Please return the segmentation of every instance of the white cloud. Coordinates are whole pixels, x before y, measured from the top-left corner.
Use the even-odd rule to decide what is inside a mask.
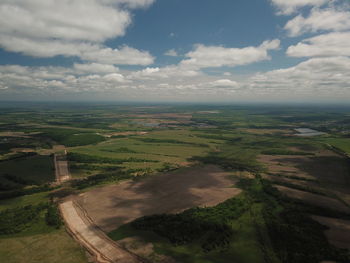
[[[74,66],[74,70],[75,68],[78,72],[87,73],[114,73],[119,71],[120,70],[116,67],[112,65],[100,64],[96,63],[84,64],[79,64],[75,63]]]
[[[299,8],[307,6],[321,6],[326,3],[330,1],[331,0],[271,0],[272,4],[277,8],[277,14],[282,15],[290,15],[297,11]]]
[[[304,33],[310,32],[314,33],[320,31],[343,31],[350,30],[350,12],[342,10],[337,10],[333,8],[329,8],[325,9],[313,9],[308,17],[304,18],[301,14],[297,16],[286,24],[284,28],[288,31],[288,35],[292,37],[298,36]]]
[[[84,60],[91,61],[95,61],[101,63],[109,64],[130,65],[148,65],[154,63],[154,58],[149,52],[145,51],[141,51],[127,46],[124,46],[119,49],[115,49],[104,47],[106,48],[97,48],[93,50],[89,50],[88,52],[84,52],[79,56]]]
[[[73,40],[81,40],[99,42],[112,38],[124,35],[126,27],[130,24],[131,20],[130,14],[127,11],[114,8],[108,5],[104,5],[95,0],[62,0],[58,1],[52,0],[47,0],[43,1],[37,0],[2,0],[0,6],[0,24],[2,25],[0,29],[1,34],[8,35],[15,35],[19,37],[26,38]]]
[[[106,72],[110,65],[99,73],[89,72],[89,68],[97,68],[101,66],[88,64],[84,66],[77,64],[72,68],[54,67],[42,67],[0,66],[0,94],[29,94],[34,92],[38,97],[46,95],[51,96],[55,94],[65,94],[68,98],[75,94],[80,94],[85,97],[91,94],[98,94],[99,98],[110,99],[114,98],[153,99],[171,100],[176,99],[188,100],[223,101],[246,99],[251,100],[267,100],[304,99],[315,100],[319,99],[332,100],[343,100],[350,99],[350,58],[342,56],[328,57],[312,58],[293,67],[275,70],[264,73],[259,73],[245,79],[224,78],[217,76],[210,76],[199,72],[195,75],[185,75],[185,71],[175,66],[164,68],[147,68],[136,73],[130,71]]]
[[[270,56],[268,54],[268,50],[274,50],[279,48],[280,44],[279,40],[275,39],[275,40],[263,42],[260,46],[256,47],[234,48],[227,48],[219,46],[207,46],[199,44],[195,48],[195,50],[190,52],[186,54],[187,59],[186,59],[181,62],[181,66],[186,67],[197,69],[203,68],[228,66],[232,67],[241,65],[245,65],[256,62],[270,59]]]
[[[156,79],[175,78],[175,79],[182,78],[188,78],[197,76],[201,75],[201,72],[194,70],[187,69],[180,66],[171,65],[173,66],[168,66],[161,68],[147,68],[140,71],[132,72],[129,77],[131,79],[138,80],[151,79],[158,80]]]
[[[306,39],[299,43],[293,46],[290,46],[287,50],[287,55],[293,57],[304,57],[327,56],[350,56],[350,32],[335,32],[333,33],[329,33]]]
[[[92,61],[102,63],[136,65],[147,65],[153,63],[153,58],[148,52],[140,51],[126,46],[119,49],[113,49],[102,45],[106,40],[118,37],[124,35],[126,29],[132,20],[130,12],[125,8],[121,8],[120,5],[134,8],[139,7],[146,7],[155,1],[151,0],[62,0],[58,1],[52,0],[2,0],[0,4],[0,46],[6,50],[12,52],[17,52],[36,57],[53,57],[58,55],[69,56],[77,56],[84,60]],[[125,57],[130,56],[128,60]]]
[[[178,54],[176,50],[175,49],[171,49],[167,51],[164,53],[164,55],[169,56],[173,56],[174,57],[178,56]]]
[[[275,70],[265,73],[256,74],[246,85],[255,91],[258,95],[259,92],[275,94],[281,94],[286,96],[293,95],[307,95],[314,99],[323,96],[330,98],[338,97],[342,99],[350,98],[350,58],[346,57],[329,57],[325,58],[312,58],[293,67]]]
[[[115,82],[120,83],[127,82],[122,74],[116,73],[110,73],[112,74],[108,74],[104,76],[103,75],[103,79],[109,82]]]
[[[226,87],[235,88],[239,86],[239,84],[235,81],[234,81],[227,79],[221,79],[217,80],[208,84],[213,87]]]

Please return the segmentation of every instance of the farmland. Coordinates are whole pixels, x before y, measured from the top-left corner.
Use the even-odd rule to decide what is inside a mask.
[[[342,222],[343,236],[350,235],[350,185],[349,140],[348,110],[343,108],[329,110],[310,107],[176,105],[178,106],[92,104],[86,105],[37,104],[4,108],[0,120],[0,216],[6,219],[16,214],[23,218],[6,227],[0,235],[0,261],[23,262],[24,257],[29,262],[88,262],[85,252],[64,230],[64,225],[57,227],[48,222],[57,222],[56,205],[68,198],[81,206],[94,223],[122,247],[152,262],[276,262],[318,262],[325,260],[348,262],[349,256],[336,222]],[[53,154],[63,155],[66,149],[71,180],[60,185],[55,182]],[[321,131],[322,135],[307,137],[296,136],[298,127]],[[53,254],[46,253],[49,248]]]

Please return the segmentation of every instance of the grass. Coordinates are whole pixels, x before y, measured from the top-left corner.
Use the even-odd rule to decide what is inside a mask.
[[[86,255],[80,246],[66,233],[64,229],[60,229],[44,234],[30,235],[19,237],[0,238],[0,262],[13,263],[25,262],[28,263],[47,262],[54,263],[87,263]]]
[[[195,136],[194,133],[188,130],[167,130],[165,131],[157,131],[144,135],[137,135],[124,138],[112,139],[94,146],[87,146],[68,148],[69,152],[88,155],[92,157],[107,158],[118,160],[126,160],[122,164],[117,165],[127,169],[138,169],[143,168],[155,171],[161,168],[164,164],[169,163],[175,165],[182,165],[186,163],[189,157],[196,156],[201,156],[218,146],[219,141],[215,141]],[[141,162],[127,161],[131,158],[155,161],[153,162]],[[72,174],[81,177],[81,171],[74,169]],[[89,169],[91,174],[102,171],[96,167],[96,169]]]
[[[23,206],[32,205],[36,205],[43,202],[47,202],[49,192],[41,192],[43,193],[31,194],[33,195],[22,196],[10,199],[2,200],[0,200],[0,211],[16,207]]]
[[[350,154],[350,138],[327,138],[323,140],[324,142],[329,144],[339,149],[348,154]]]
[[[84,132],[80,130],[68,129],[63,129],[58,128],[54,129],[43,129],[41,134],[40,137],[47,137],[51,139],[60,144],[71,147],[84,145],[95,144],[104,141],[105,139],[104,137],[95,133],[90,133],[86,131]]]

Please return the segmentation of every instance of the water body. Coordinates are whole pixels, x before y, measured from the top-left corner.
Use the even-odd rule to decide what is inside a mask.
[[[308,128],[298,128],[294,130],[299,133],[295,135],[298,135],[296,136],[309,137],[323,135],[326,133],[322,132],[312,129]]]

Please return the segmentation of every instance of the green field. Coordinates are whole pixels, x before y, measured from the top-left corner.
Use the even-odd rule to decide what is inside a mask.
[[[339,149],[348,154],[350,154],[350,138],[328,138],[323,140],[324,142],[333,146]]]
[[[64,229],[51,231],[49,233],[32,235],[17,237],[0,238],[0,262],[17,263],[21,262],[32,263],[42,262],[59,263],[87,263],[86,255],[82,249],[67,233]]]
[[[346,204],[350,199],[346,192],[337,191],[348,182],[344,174],[348,166],[344,157],[331,157],[339,150],[350,154],[350,126],[348,122],[350,109],[285,106],[258,106],[150,105],[90,104],[86,105],[60,104],[51,105],[47,104],[29,105],[23,104],[20,108],[4,107],[0,116],[0,193],[11,192],[9,196],[4,195],[0,201],[0,212],[3,217],[12,216],[14,225],[9,224],[8,228],[17,229],[13,234],[0,235],[0,262],[39,262],[86,263],[87,259],[82,249],[64,230],[48,225],[46,220],[47,206],[32,216],[23,212],[28,205],[34,208],[73,193],[79,193],[108,184],[116,184],[122,180],[133,179],[143,180],[147,176],[159,174],[186,166],[209,164],[217,165],[229,171],[242,181],[240,187],[245,191],[238,197],[211,208],[195,208],[176,215],[156,215],[152,218],[139,218],[134,222],[144,222],[142,226],[133,222],[114,231],[109,235],[116,240],[138,236],[145,242],[151,242],[154,246],[153,262],[159,262],[159,255],[168,255],[183,263],[226,263],[265,262],[310,263],[333,259],[338,262],[348,262],[345,253],[329,246],[324,235],[325,227],[310,219],[309,215],[320,215],[349,220],[350,216],[287,199],[271,188],[259,175],[269,175],[269,165],[259,160],[262,155],[280,159],[275,165],[283,167],[287,162],[295,162],[294,166],[302,171],[314,177],[307,180],[282,170],[275,177],[292,180],[278,184],[308,192],[321,193],[314,190],[318,187],[330,196]],[[56,188],[39,188],[55,180],[52,153],[63,144],[68,152],[69,168],[74,180]],[[305,127],[325,132],[326,135],[307,138],[295,136],[294,128]],[[22,148],[36,152],[31,154],[20,152]],[[20,214],[18,221],[11,213]],[[336,172],[336,176],[331,175],[330,169]],[[253,181],[244,181],[246,177]],[[241,208],[236,202],[243,204]]]

